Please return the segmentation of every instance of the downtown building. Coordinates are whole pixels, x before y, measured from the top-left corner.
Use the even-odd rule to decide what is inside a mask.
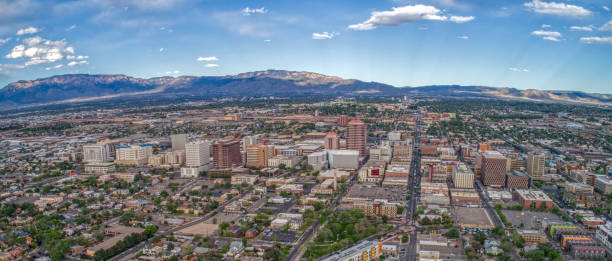
[[[337,133],[332,131],[327,134],[324,139],[324,148],[327,150],[336,150],[340,149],[340,141],[338,136]]]
[[[213,143],[213,153],[214,167],[218,169],[234,168],[235,167],[242,166],[242,159],[240,149],[240,141],[232,140],[221,140]]]
[[[186,178],[190,178],[197,177],[201,171],[208,170],[210,161],[210,149],[211,143],[207,141],[198,140],[200,141],[193,141],[185,144],[185,150],[186,158],[185,167],[181,168],[181,177]]]
[[[452,177],[453,183],[455,188],[473,188],[474,186],[474,174],[464,163],[460,163],[454,166],[453,165]]]
[[[367,153],[366,147],[367,131],[366,125],[363,121],[358,119],[354,119],[349,122],[347,127],[346,144],[346,148],[349,150],[355,150],[359,152],[359,157],[364,157]]]
[[[251,145],[246,148],[246,167],[264,168],[268,166],[268,160],[274,156],[275,150],[273,145]]]
[[[482,176],[482,181],[485,186],[500,187],[504,187],[506,182],[506,168],[507,160],[500,152],[496,151],[484,151],[482,159],[482,170],[481,168]]]
[[[545,155],[543,154],[537,154],[529,153],[527,157],[527,171],[529,175],[534,179],[532,180],[542,180],[545,172]]]
[[[124,146],[119,146],[115,148],[116,156],[115,163],[119,165],[142,165],[147,163],[150,156],[152,156],[152,144],[144,144],[140,145]]]

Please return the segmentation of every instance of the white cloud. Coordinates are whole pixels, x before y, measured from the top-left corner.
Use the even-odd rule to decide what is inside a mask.
[[[322,32],[324,33],[313,33],[312,35],[312,39],[319,40],[331,39],[335,36],[334,33]]]
[[[565,16],[587,16],[592,14],[592,12],[580,6],[562,3],[552,2],[545,2],[538,0],[533,0],[530,2],[524,3],[524,6],[530,10],[536,13],[552,15]]]
[[[51,67],[46,67],[45,70],[50,71],[50,70],[62,68],[64,66],[63,64],[59,64]]]
[[[525,68],[521,68],[511,67],[507,69],[514,72],[529,72],[529,70]]]
[[[178,70],[174,70],[176,71],[168,71],[164,73],[168,75],[174,74],[178,74],[182,73]]]
[[[67,55],[66,58],[68,60],[84,60],[89,58],[89,56],[84,56],[80,55],[76,56],[72,55]]]
[[[220,66],[217,64],[207,63],[209,64],[205,64],[204,67],[209,68],[216,67]]]
[[[584,37],[580,38],[580,41],[591,44],[612,44],[612,36],[608,36],[610,37]]]
[[[393,7],[391,11],[376,11],[372,12],[370,18],[362,23],[350,25],[348,27],[349,29],[358,30],[371,30],[381,26],[396,26],[405,23],[422,21],[423,20],[445,21],[449,20],[453,22],[460,23],[471,21],[475,18],[472,16],[451,16],[450,18],[439,9],[433,6],[423,5],[410,5],[399,7]]]
[[[159,52],[161,52],[165,51],[165,47],[164,49],[163,47],[159,49]]]
[[[74,24],[69,27],[65,29],[67,30],[65,31],[70,31],[75,29],[78,27]]]
[[[541,27],[544,28],[549,28],[552,26],[547,24],[542,24]]]
[[[35,33],[39,32],[39,29],[35,27],[31,27],[30,25],[30,27],[22,29],[19,29],[16,34],[19,35],[31,34],[35,34]]]
[[[252,14],[264,14],[268,12],[264,7],[252,9],[248,7],[245,8],[241,10],[241,14],[245,16],[248,16]]]
[[[6,43],[12,39],[10,38],[8,38],[4,39],[0,38],[0,46]]]
[[[450,16],[450,21],[452,22],[459,23],[463,23],[471,21],[475,19],[475,17],[473,16]]]
[[[592,31],[592,28],[588,26],[572,26],[571,25],[570,30],[575,31],[590,31],[588,32]]]
[[[602,8],[607,11],[610,11],[610,8],[606,6],[603,6]]]
[[[72,67],[78,65],[88,64],[88,61],[83,60],[81,61],[72,61],[67,64],[67,66]]]
[[[604,31],[612,31],[612,20],[608,22],[601,27],[600,26],[599,30]]]
[[[264,42],[268,43],[272,41],[273,40],[267,39],[265,39]]]
[[[553,31],[537,30],[535,31],[534,31],[530,34],[533,35],[538,36],[545,40],[554,41],[559,41],[559,37],[560,39],[562,36],[562,34],[558,32]]]
[[[469,38],[469,36],[462,35],[464,36],[458,36],[459,39],[468,40]]]
[[[211,57],[198,57],[197,60],[199,62],[203,62],[201,61],[207,62],[216,61],[220,60],[218,58],[214,56],[209,56]]]
[[[9,59],[26,59],[25,66],[28,66],[46,63],[50,63],[62,60],[68,56],[73,56],[74,52],[74,48],[68,45],[64,39],[57,41],[53,41],[45,39],[39,36],[23,39],[22,44],[14,46],[10,52],[3,57]],[[86,56],[77,56],[81,58]]]

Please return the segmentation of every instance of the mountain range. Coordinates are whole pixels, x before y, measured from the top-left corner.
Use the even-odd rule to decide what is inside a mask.
[[[347,79],[315,73],[277,70],[268,70],[224,76],[199,76],[159,77],[147,79],[137,78],[124,75],[102,75],[74,74],[60,75],[28,81],[19,81],[9,84],[0,90],[0,108],[13,108],[22,106],[91,101],[97,100],[148,96],[171,97],[190,96],[213,97],[251,97],[274,96],[286,97],[309,96],[402,96],[470,98],[494,98],[498,99],[589,104],[594,105],[612,106],[612,95],[588,93],[577,91],[565,91],[521,90],[513,88],[502,88],[479,86],[442,85],[413,87],[397,87],[387,84]]]

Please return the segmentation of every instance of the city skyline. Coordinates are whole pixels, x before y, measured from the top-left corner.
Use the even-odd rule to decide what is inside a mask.
[[[18,0],[0,2],[0,88],[11,82],[71,73],[120,74],[144,78],[164,76],[195,75],[226,75],[270,69],[308,71],[354,79],[382,82],[400,87],[445,84],[474,85],[549,90],[571,90],[610,94],[608,83],[612,81],[609,71],[612,54],[612,15],[606,2],[598,0],[580,1],[484,1],[432,0],[428,1],[398,0],[374,2],[314,1],[307,2],[158,0],[154,1],[99,1],[95,0],[51,1]]]

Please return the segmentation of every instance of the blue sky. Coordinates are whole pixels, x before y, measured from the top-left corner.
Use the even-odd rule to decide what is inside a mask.
[[[66,1],[0,0],[0,87],[17,80],[27,80],[67,73],[120,74],[141,77],[192,75],[225,75],[257,70],[280,69],[315,72],[349,78],[387,83],[397,86],[415,86],[439,84],[481,85],[527,89],[570,90],[605,93],[612,93],[612,3],[608,0],[388,0],[373,1],[213,0],[76,0]]]

